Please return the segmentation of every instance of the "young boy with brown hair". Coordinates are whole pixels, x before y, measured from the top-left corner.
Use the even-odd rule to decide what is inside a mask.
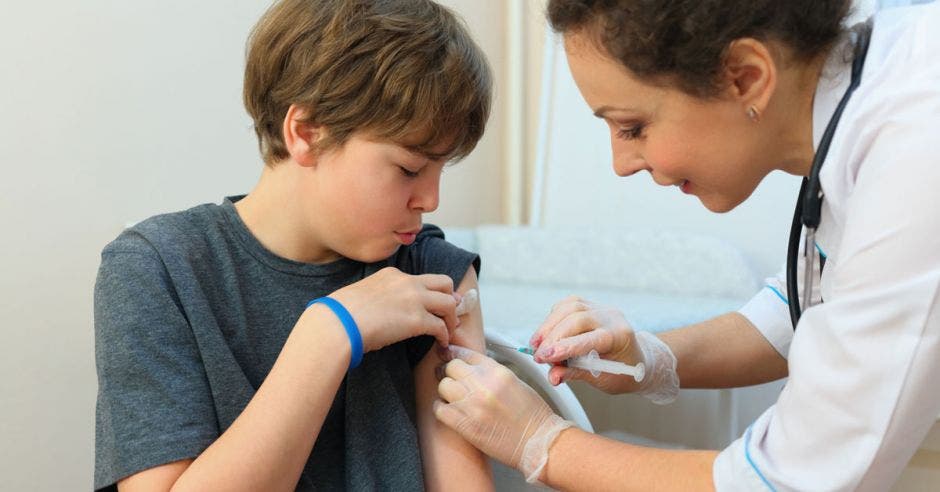
[[[461,293],[476,287],[479,258],[445,242],[440,229],[422,225],[422,215],[437,208],[440,177],[445,163],[467,156],[481,137],[490,108],[491,75],[483,54],[453,13],[429,0],[280,0],[263,16],[250,36],[244,90],[245,105],[254,120],[265,165],[256,187],[247,195],[149,219],[125,231],[104,249],[95,291],[96,358],[99,382],[96,427],[95,489],[134,490],[282,490],[286,489],[415,490],[445,487],[492,488],[488,467],[481,454],[435,419],[430,406],[436,397],[438,355],[433,340],[484,349],[479,307],[458,319],[454,310]]]

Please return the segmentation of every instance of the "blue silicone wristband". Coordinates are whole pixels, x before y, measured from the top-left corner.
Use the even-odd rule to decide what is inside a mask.
[[[351,356],[349,369],[353,369],[360,364],[363,354],[363,345],[361,335],[357,325],[353,318],[346,308],[340,303],[334,299],[329,297],[322,297],[310,301],[307,305],[307,308],[318,303],[325,305],[339,318],[348,336],[351,346]]]

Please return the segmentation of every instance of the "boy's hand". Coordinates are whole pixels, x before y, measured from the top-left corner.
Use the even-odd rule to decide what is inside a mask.
[[[408,275],[393,267],[387,267],[364,279],[336,291],[330,295],[345,306],[358,325],[363,342],[363,352],[376,350],[405,339],[420,335],[433,335],[441,345],[446,347],[449,342],[449,333],[456,329],[458,322],[455,310],[458,302],[454,295],[453,281],[449,276],[436,274]]]

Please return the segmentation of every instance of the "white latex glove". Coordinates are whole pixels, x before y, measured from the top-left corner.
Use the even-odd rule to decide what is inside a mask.
[[[550,314],[529,341],[535,349],[535,362],[556,364],[549,372],[549,381],[555,385],[571,379],[582,380],[606,392],[613,394],[632,392],[643,395],[658,404],[671,403],[679,392],[679,381],[676,370],[677,361],[670,348],[656,336],[647,332],[635,332],[621,312],[615,309],[572,296],[557,303]],[[572,357],[586,355],[595,349],[601,358],[633,365],[644,363],[646,374],[642,381],[636,382],[632,377],[605,373],[594,378],[589,371],[564,366],[564,361]]]
[[[677,371],[677,360],[668,345],[649,332],[635,332],[636,339],[642,353],[647,372],[646,376],[647,380],[642,382],[637,392],[657,404],[667,404],[673,402],[677,397],[680,387]]]
[[[435,401],[434,410],[437,419],[458,432],[463,438],[488,455],[522,472],[529,482],[537,482],[548,459],[549,449],[560,432],[574,424],[556,415],[534,390],[516,377],[512,371],[483,354],[453,344],[447,349],[453,359],[445,367],[445,375],[438,388],[442,401]]]

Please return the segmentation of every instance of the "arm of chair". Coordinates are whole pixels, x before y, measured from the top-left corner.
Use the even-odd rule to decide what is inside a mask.
[[[501,363],[513,365],[527,380],[537,386],[541,393],[547,396],[551,404],[559,413],[562,417],[573,422],[584,431],[593,432],[593,428],[582,406],[570,388],[565,383],[555,387],[550,384],[547,377],[548,367],[536,363],[530,356],[506,347],[508,346],[519,347],[520,345],[494,330],[485,330],[486,347],[489,356]]]

